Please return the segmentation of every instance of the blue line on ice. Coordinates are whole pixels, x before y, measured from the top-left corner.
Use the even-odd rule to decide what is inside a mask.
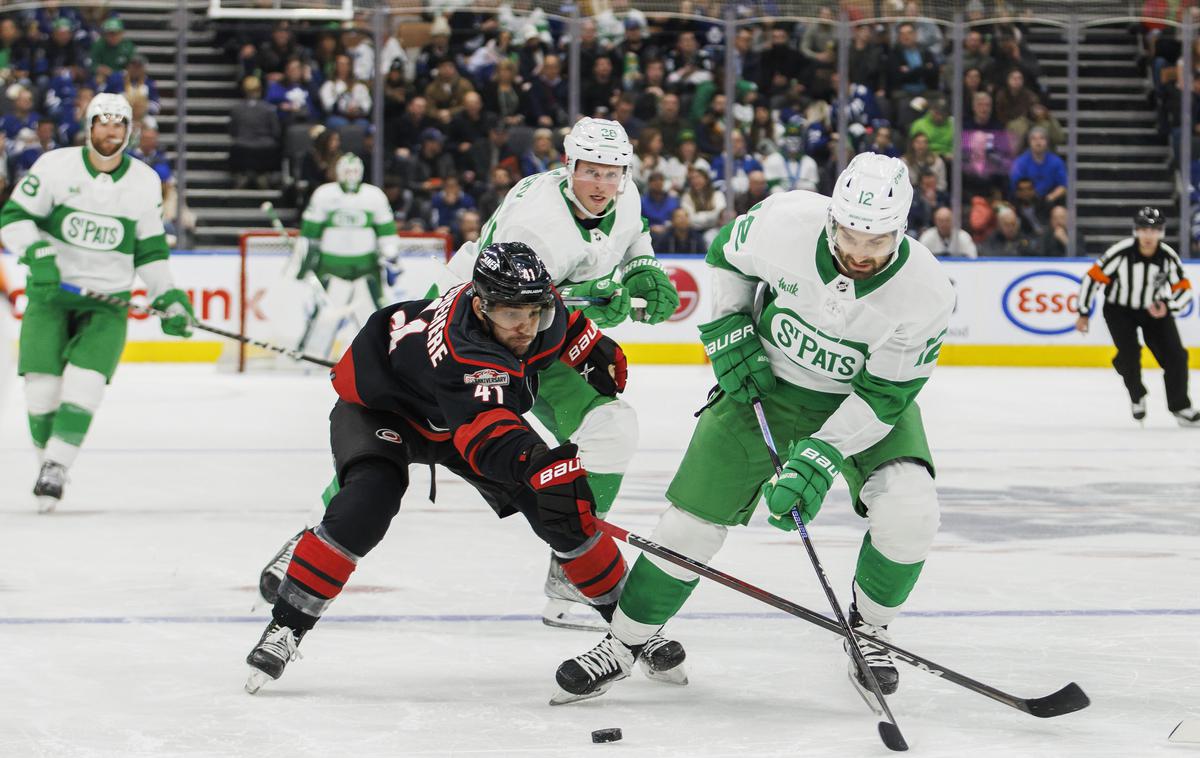
[[[906,611],[903,615],[908,618],[1061,617],[1187,616],[1200,616],[1200,608],[1151,608],[1146,609],[1047,609]],[[253,615],[237,616],[96,616],[74,617],[18,617],[0,618],[0,625],[92,625],[115,624],[211,624],[262,623],[267,616]],[[541,615],[525,614],[393,614],[387,615],[324,616],[321,623],[453,623],[476,622],[528,622],[541,620]],[[777,612],[703,612],[685,613],[675,616],[684,619],[747,620],[752,619],[791,619],[790,615]]]

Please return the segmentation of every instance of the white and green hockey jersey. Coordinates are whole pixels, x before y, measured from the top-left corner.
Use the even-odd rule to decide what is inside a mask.
[[[752,313],[776,378],[814,391],[848,396],[816,435],[848,456],[863,451],[886,436],[929,378],[939,355],[955,300],[953,286],[933,255],[917,241],[906,237],[888,265],[869,279],[856,281],[839,273],[826,238],[825,223],[830,199],[808,191],[793,191],[772,195],[721,229],[705,260],[713,267],[714,319],[736,312]],[[754,305],[760,284],[764,285],[761,303]]]
[[[0,234],[6,247],[20,257],[33,245],[53,247],[62,281],[103,293],[128,292],[133,288],[135,269],[139,269],[154,298],[170,285],[165,263],[146,269],[142,267],[168,259],[169,251],[162,222],[162,184],[156,172],[146,164],[124,155],[117,169],[110,173],[97,172],[87,159],[85,147],[68,147],[53,150],[39,157],[24,178],[15,187],[0,216]],[[146,276],[161,267],[160,275]]]
[[[439,282],[443,287],[470,279],[479,250],[494,242],[522,242],[530,246],[542,260],[556,285],[575,283],[612,275],[618,266],[640,256],[654,256],[647,224],[642,217],[640,195],[631,181],[617,198],[614,211],[603,217],[595,228],[589,229],[580,224],[568,199],[567,168],[563,168],[528,176],[510,189],[502,204],[484,224],[478,242],[468,242],[461,247],[448,265],[452,278]]]
[[[381,252],[388,258],[399,251],[394,213],[386,196],[378,187],[363,182],[355,192],[345,192],[337,182],[331,182],[322,185],[315,190],[302,216],[301,235],[315,241],[322,254],[321,266],[337,269],[345,267],[378,270],[378,257]]]

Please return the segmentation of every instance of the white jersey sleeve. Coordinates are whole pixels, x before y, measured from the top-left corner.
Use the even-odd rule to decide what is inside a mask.
[[[42,186],[47,167],[54,162],[49,152],[39,157],[26,175],[13,190],[0,221],[3,244],[19,258],[24,256],[28,248],[36,243],[45,241],[38,225],[39,220],[47,218],[54,206],[52,186]]]

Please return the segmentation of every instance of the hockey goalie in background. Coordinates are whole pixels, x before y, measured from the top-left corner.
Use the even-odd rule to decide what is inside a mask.
[[[364,163],[354,154],[344,154],[335,165],[336,181],[322,185],[315,190],[303,214],[300,235],[292,255],[299,262],[298,279],[309,282],[315,297],[298,348],[307,354],[332,357],[339,328],[349,319],[360,327],[374,311],[388,303],[384,293],[381,264],[390,286],[400,274],[400,244],[391,207],[383,191],[377,187],[363,182]]]

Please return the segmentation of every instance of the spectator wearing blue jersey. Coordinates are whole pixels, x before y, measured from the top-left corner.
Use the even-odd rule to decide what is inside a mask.
[[[76,88],[73,101],[60,108],[56,119],[59,144],[67,146],[75,145],[81,141],[82,122],[89,104],[95,93],[90,85],[85,83]]]
[[[476,207],[475,199],[463,190],[457,175],[452,174],[445,177],[440,190],[433,194],[430,205],[431,210],[430,219],[434,227],[453,236],[458,236],[460,231],[460,221],[463,213]]]
[[[25,175],[41,155],[60,146],[55,140],[56,132],[56,123],[51,119],[44,117],[38,120],[36,130],[36,141],[21,152],[15,157],[13,175],[14,181]]]
[[[51,31],[39,45],[35,53],[32,73],[37,79],[40,86],[45,86],[46,81],[55,77],[64,76],[70,80],[82,80],[86,72],[87,60],[87,52],[75,36],[75,27],[68,17],[59,17],[54,23]]]
[[[1067,176],[1065,164],[1061,158],[1048,150],[1048,136],[1046,130],[1040,127],[1035,127],[1029,131],[1029,148],[1014,161],[1010,173],[1011,190],[1015,192],[1018,182],[1025,177],[1032,180],[1038,196],[1050,206],[1063,200],[1066,193]]]
[[[283,80],[269,82],[265,96],[265,101],[276,107],[281,124],[285,127],[298,123],[315,122],[320,121],[320,112],[317,102],[317,93],[306,73],[304,65],[299,58],[292,57],[285,63]]]
[[[25,128],[36,131],[38,121],[41,117],[39,113],[34,110],[34,99],[33,94],[28,88],[21,86],[16,96],[13,100],[13,108],[11,112],[0,119],[0,125],[10,143],[14,141],[21,130]]]
[[[732,135],[733,155],[734,159],[732,170],[727,169],[725,156],[723,152],[714,156],[711,165],[715,186],[723,192],[727,182],[730,182],[735,193],[745,192],[748,187],[748,175],[753,171],[762,171],[764,166],[752,155],[748,155],[746,151],[746,140],[740,130],[733,130]]]
[[[663,174],[659,171],[653,171],[649,175],[645,192],[641,196],[641,211],[652,235],[662,233],[666,230],[675,209],[680,207],[679,199],[668,192]]]
[[[122,95],[128,100],[133,101],[140,96],[145,98],[148,106],[147,111],[149,115],[157,115],[161,109],[161,100],[156,82],[147,75],[147,58],[139,54],[133,56],[125,70],[118,70],[109,75],[102,91]]]
[[[137,145],[132,147],[127,151],[130,156],[147,164],[155,171],[164,185],[173,182],[173,169],[165,151],[159,145],[159,133],[157,129],[144,125],[140,131],[140,137]]]

